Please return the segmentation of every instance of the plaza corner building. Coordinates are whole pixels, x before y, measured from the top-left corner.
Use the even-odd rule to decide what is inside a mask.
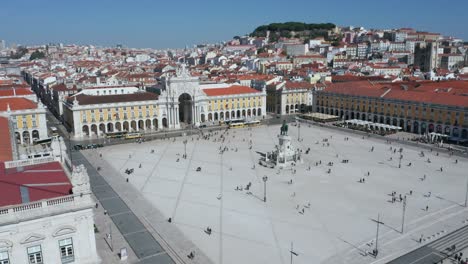
[[[136,87],[93,87],[85,89],[69,97],[64,104],[63,122],[73,131],[75,137],[100,136],[110,132],[125,131],[129,132],[166,130],[183,128],[188,125],[199,125],[203,123],[214,123],[227,120],[236,119],[254,120],[264,118],[266,111],[266,89],[259,90],[246,86],[234,84],[200,84],[198,77],[191,76],[185,68],[181,67],[174,76],[162,77],[158,92],[143,91]]]
[[[355,119],[403,127],[404,131],[418,134],[422,134],[434,132],[447,135],[453,140],[464,141],[468,139],[468,81],[461,81],[455,80],[435,82],[431,81],[383,83],[374,83],[367,81],[346,82],[329,84],[325,89],[316,92],[316,104],[315,111],[318,112],[337,116],[344,120]]]
[[[47,138],[46,109],[42,103],[36,103],[36,102],[24,97],[0,97],[0,115],[7,118],[9,124],[14,132],[14,137],[16,140],[16,144],[23,144],[27,145],[33,143],[33,140]]]

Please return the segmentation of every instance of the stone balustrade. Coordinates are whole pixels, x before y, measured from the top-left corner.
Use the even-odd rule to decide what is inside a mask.
[[[5,167],[6,169],[19,167],[28,166],[45,163],[52,162],[54,161],[54,157],[50,156],[49,157],[45,157],[29,159],[18,160],[10,161],[5,162]]]
[[[56,198],[38,201],[24,204],[8,206],[0,208],[0,225],[8,223],[25,221],[28,220],[58,214],[85,209],[93,207],[94,203],[90,193],[80,195],[69,195]]]

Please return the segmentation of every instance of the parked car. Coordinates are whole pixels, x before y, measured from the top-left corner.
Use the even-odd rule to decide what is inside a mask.
[[[82,150],[83,149],[83,145],[79,144],[75,145],[74,145],[73,149],[77,151]]]

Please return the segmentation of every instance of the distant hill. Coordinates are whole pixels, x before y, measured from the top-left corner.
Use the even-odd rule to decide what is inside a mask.
[[[256,28],[250,35],[256,37],[267,37],[267,31],[270,31],[270,41],[276,41],[280,37],[299,37],[305,39],[310,39],[315,38],[320,36],[327,37],[328,31],[333,30],[336,26],[332,23],[313,23],[309,24],[300,22],[287,22],[283,23],[272,23],[268,25],[262,25]]]

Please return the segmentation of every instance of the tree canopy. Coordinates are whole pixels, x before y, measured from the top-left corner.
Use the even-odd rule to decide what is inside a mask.
[[[308,31],[321,30],[330,30],[335,28],[335,24],[331,23],[313,23],[309,24],[300,22],[287,22],[283,23],[272,23],[268,25],[262,25],[258,27],[253,31],[252,35],[257,36],[263,36],[266,31],[282,32],[283,31],[296,31],[294,32],[310,30]]]
[[[39,51],[37,50],[33,52],[30,57],[30,60],[41,59],[45,58],[45,53],[41,51]]]
[[[17,48],[16,52],[11,54],[11,58],[14,59],[18,59],[22,57],[27,53],[28,53],[28,49],[22,46],[21,46]]]

